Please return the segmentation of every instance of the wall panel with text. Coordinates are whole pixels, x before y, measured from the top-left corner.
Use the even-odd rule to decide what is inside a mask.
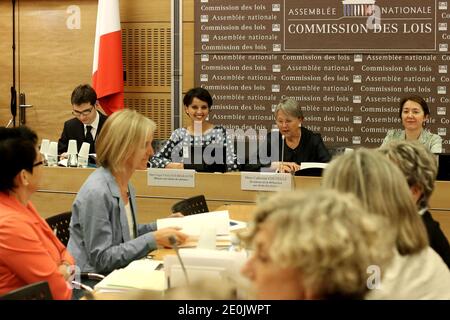
[[[445,150],[449,151],[450,75],[449,65],[450,9],[448,1],[423,0],[417,1],[389,0],[274,0],[268,1],[244,0],[195,0],[195,84],[210,90],[215,101],[211,120],[231,128],[270,128],[274,125],[273,110],[279,100],[289,96],[300,101],[305,113],[305,126],[321,133],[327,146],[376,147],[380,145],[388,129],[401,127],[398,104],[401,98],[413,94],[421,95],[429,104],[432,116],[426,127],[443,137]]]

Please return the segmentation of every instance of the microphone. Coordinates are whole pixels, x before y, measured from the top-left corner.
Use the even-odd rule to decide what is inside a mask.
[[[282,135],[282,146],[281,157],[281,161],[279,169],[279,172],[281,172],[283,166],[284,156],[284,147],[285,137],[286,136]]]
[[[173,247],[174,249],[181,266],[185,277],[186,282],[189,286],[189,280],[188,275],[183,262],[179,253],[179,250],[177,245],[177,241],[174,235],[170,235],[168,239],[170,243]]]

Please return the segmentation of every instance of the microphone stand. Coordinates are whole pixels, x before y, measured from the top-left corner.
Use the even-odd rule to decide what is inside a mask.
[[[282,135],[282,147],[281,156],[281,160],[279,168],[278,172],[279,171],[280,173],[283,167],[284,157],[284,147],[285,137],[286,136]]]
[[[187,285],[189,285],[189,280],[188,275],[183,262],[179,253],[179,248],[178,250],[177,242],[176,238],[172,235],[168,237],[170,243],[173,247],[176,253],[178,259],[182,268],[186,281]]]

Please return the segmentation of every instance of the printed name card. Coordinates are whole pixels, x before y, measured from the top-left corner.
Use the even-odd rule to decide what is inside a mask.
[[[171,187],[182,187],[191,188],[195,187],[195,170],[175,169],[165,169],[149,168],[147,171],[147,182],[148,186]]]
[[[293,176],[289,173],[277,173],[255,172],[241,172],[241,190],[268,191],[292,190],[292,182]]]

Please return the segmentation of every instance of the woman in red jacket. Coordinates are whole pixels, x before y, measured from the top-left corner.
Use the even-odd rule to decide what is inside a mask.
[[[73,258],[63,245],[57,238],[46,222],[40,216],[30,201],[32,194],[37,190],[42,174],[43,161],[37,149],[37,134],[25,127],[17,128],[0,128],[0,296],[28,284],[43,281],[48,281],[53,299],[70,299],[72,295],[72,289],[68,282],[71,266],[75,264]]]

